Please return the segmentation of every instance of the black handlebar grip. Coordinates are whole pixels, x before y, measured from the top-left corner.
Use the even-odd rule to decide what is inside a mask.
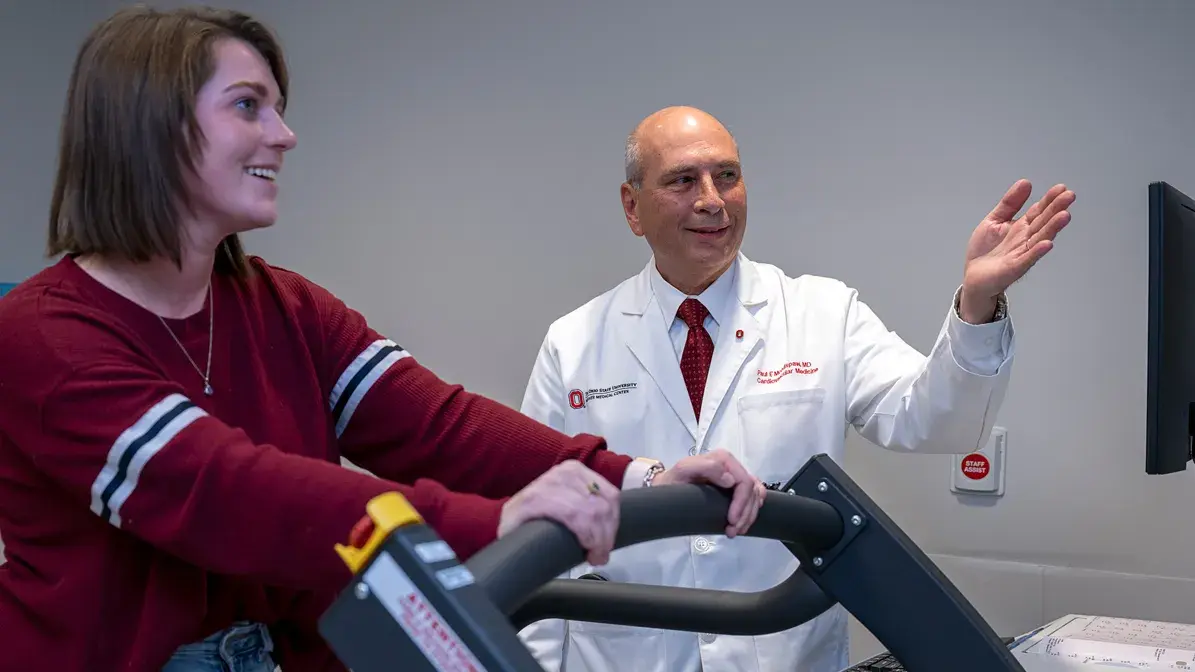
[[[565,572],[583,562],[586,554],[574,534],[561,524],[547,519],[537,519],[524,524],[479,552],[467,561],[466,565],[500,611],[512,616],[540,588]],[[716,535],[725,533],[731,492],[707,485],[682,484],[630,490],[620,494],[620,521],[614,548],[623,548],[647,541],[700,534]],[[779,540],[813,553],[832,547],[842,538],[843,520],[829,503],[770,490],[747,536]],[[722,591],[691,591],[687,589],[673,589],[693,594],[693,598],[728,595]],[[791,584],[807,591],[806,584],[789,580],[780,586]],[[600,582],[599,588],[615,587],[609,582]]]
[[[693,632],[715,632],[729,635],[758,636],[787,630],[809,621],[837,603],[825,594],[808,574],[799,570],[775,587],[755,593],[610,582],[555,579],[540,589],[509,618],[517,631],[539,620],[554,618]]]

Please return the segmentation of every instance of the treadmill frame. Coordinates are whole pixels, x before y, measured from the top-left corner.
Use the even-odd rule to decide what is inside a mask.
[[[825,454],[813,457],[779,492],[768,496],[803,498],[818,513],[828,504],[841,520],[841,534],[776,535],[799,537],[782,540],[801,563],[796,575],[773,589],[752,594],[599,581],[550,580],[526,598],[510,595],[507,579],[533,558],[540,567],[528,572],[554,577],[578,563],[584,555],[571,532],[551,521],[532,521],[462,564],[430,529],[420,522],[383,531],[387,539],[357,568],[353,579],[320,621],[320,631],[338,657],[355,672],[381,672],[401,666],[409,672],[538,672],[542,670],[517,636],[524,624],[549,617],[718,633],[763,634],[793,627],[793,612],[806,620],[836,602],[852,613],[909,672],[963,669],[973,672],[1025,672],[1008,648],[960,592],[884,512]],[[657,504],[674,495],[717,490],[709,486],[669,486],[624,492],[618,548],[647,539],[719,533],[725,521],[696,511],[690,500],[662,515]],[[610,619],[611,607],[626,598],[669,605],[666,609],[615,609],[618,619]],[[773,610],[746,631],[732,624],[752,608]],[[716,622],[690,622],[694,611],[723,620],[724,628],[691,628]],[[719,503],[722,519],[730,495],[717,489]],[[648,534],[651,526],[667,533],[659,537]],[[724,608],[738,599],[738,608]]]

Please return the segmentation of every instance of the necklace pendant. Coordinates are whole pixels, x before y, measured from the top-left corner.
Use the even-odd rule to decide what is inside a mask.
[[[204,392],[205,396],[211,396],[214,394],[214,390],[210,384],[211,383],[205,383]]]

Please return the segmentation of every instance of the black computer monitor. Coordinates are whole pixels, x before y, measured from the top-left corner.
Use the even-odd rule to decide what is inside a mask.
[[[1148,321],[1146,464],[1147,474],[1165,474],[1183,471],[1192,459],[1192,444],[1195,403],[1195,201],[1164,181],[1149,184],[1149,219]]]

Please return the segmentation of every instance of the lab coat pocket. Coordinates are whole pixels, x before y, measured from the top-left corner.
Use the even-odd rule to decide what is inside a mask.
[[[663,661],[666,652],[663,646],[663,631],[573,621],[569,623],[567,659],[562,669],[567,670],[578,669],[596,672],[620,672],[624,670],[651,672],[663,669],[659,661]]]
[[[664,652],[661,648],[663,630],[628,626],[596,622],[570,621],[567,625],[567,637],[570,643],[567,648],[569,659],[580,663],[581,669],[589,670],[626,669],[643,669],[643,661],[661,660]],[[597,567],[595,573],[606,574]],[[563,669],[570,669],[567,663]]]
[[[649,546],[662,547],[667,541],[652,541],[615,551],[610,564],[596,567],[585,562],[569,571],[572,579],[590,581],[599,580],[627,584],[659,585],[663,582],[663,571],[658,562],[660,555],[667,555],[666,549],[661,548],[653,555]],[[620,642],[627,637],[645,638],[663,632],[654,628],[644,628],[595,622],[572,621],[569,626],[575,636],[594,640],[590,645],[601,648],[603,641]]]
[[[766,484],[781,485],[794,475],[811,457],[819,452],[821,429],[820,417],[826,393],[825,388],[806,388],[742,396],[737,405],[740,424],[742,459],[747,470]]]

